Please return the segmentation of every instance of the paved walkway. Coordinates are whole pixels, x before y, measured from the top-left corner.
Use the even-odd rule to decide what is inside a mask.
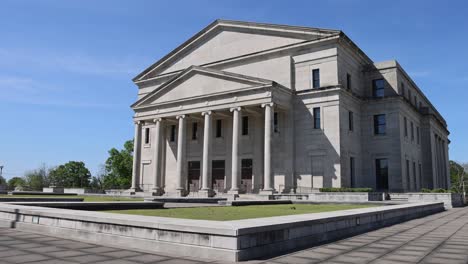
[[[246,263],[272,263],[276,264],[285,263],[334,263],[345,264],[350,263],[442,263],[446,264],[457,263],[468,263],[468,208],[454,209],[438,214],[396,225],[335,242],[263,261],[254,261]],[[160,254],[151,254],[64,239],[24,232],[14,229],[0,228],[0,263],[110,263],[115,264],[138,263],[223,263],[184,258]]]

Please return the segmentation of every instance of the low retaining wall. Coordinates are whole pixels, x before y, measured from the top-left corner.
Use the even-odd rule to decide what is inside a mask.
[[[44,195],[48,196],[52,195],[56,196],[57,195],[64,195],[68,196],[77,195],[76,193],[66,193],[68,194],[62,193],[51,193],[36,191],[12,191],[11,194],[14,195]]]
[[[374,229],[439,212],[444,210],[443,203],[418,203],[346,210],[333,212],[262,218],[231,221],[211,221],[142,216],[83,211],[37,207],[8,204],[0,204],[0,224],[7,222],[18,229],[97,243],[187,256],[228,261],[239,261],[260,258],[313,245],[327,241],[354,235]]]
[[[308,196],[308,200],[316,202],[358,202],[379,201],[384,201],[385,199],[384,193],[379,193],[357,192],[321,192],[317,193],[310,193]]]
[[[220,201],[227,201],[227,198],[206,198],[198,197],[200,198],[188,197],[153,197],[149,198],[145,198],[144,201],[151,202],[155,201],[159,202],[168,203],[213,203],[217,204]]]
[[[445,207],[447,209],[455,207],[460,207],[464,206],[464,198],[462,194],[454,193],[407,193],[408,201],[408,202],[412,203],[417,202],[443,202]]]
[[[50,197],[19,197],[11,196],[9,197],[0,197],[0,202],[81,202],[85,199],[83,198],[76,198],[56,197],[58,198]]]
[[[267,205],[286,204],[293,204],[293,201],[289,200],[232,200],[228,201],[220,201],[217,203],[221,205],[234,206],[240,206],[259,205]]]
[[[164,208],[164,203],[160,202],[104,202],[39,202],[36,201],[32,202],[14,202],[15,205],[34,206],[55,208],[66,209],[80,210],[91,211],[116,210],[144,209],[160,209]]]

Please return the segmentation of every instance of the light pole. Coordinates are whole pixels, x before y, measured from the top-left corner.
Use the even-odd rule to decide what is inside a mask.
[[[3,169],[4,166],[2,165],[0,165],[0,177],[2,177],[2,173]]]

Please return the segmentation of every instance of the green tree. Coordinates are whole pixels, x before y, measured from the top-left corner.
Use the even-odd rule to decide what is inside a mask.
[[[89,187],[90,183],[91,175],[90,171],[87,169],[84,162],[73,161],[69,161],[69,162],[59,166],[51,170],[49,174],[50,184],[56,186],[64,187],[66,188],[71,187],[80,188]]]
[[[459,193],[463,193],[468,182],[468,169],[467,171],[468,164],[461,164],[451,160],[452,161],[449,161],[450,166],[450,170],[451,186],[452,191]]]
[[[133,162],[133,153],[134,145],[133,140],[129,140],[124,143],[124,148],[120,151],[114,148],[108,151],[110,157],[106,160],[105,167],[105,174],[103,178],[103,187],[107,189],[112,188],[116,188],[125,189],[131,187],[131,182]]]
[[[42,188],[48,186],[49,184],[48,173],[49,171],[45,165],[43,164],[41,167],[35,170],[26,173],[24,177],[24,181],[25,181],[27,187],[32,190],[38,191],[42,191]]]
[[[7,185],[9,190],[13,190],[17,187],[22,187],[26,186],[26,183],[24,179],[20,177],[14,177],[9,180],[8,181]]]

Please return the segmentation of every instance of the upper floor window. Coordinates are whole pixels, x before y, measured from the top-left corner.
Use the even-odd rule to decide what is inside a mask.
[[[417,144],[421,143],[420,142],[420,129],[418,125],[416,128],[416,134]]]
[[[223,120],[219,119],[217,120],[216,121],[216,135],[215,133],[216,138],[218,138],[222,137],[222,121]]]
[[[348,117],[349,125],[348,123],[349,129],[349,131],[353,131],[354,129],[354,113],[351,111],[349,111]]]
[[[242,119],[242,135],[248,135],[249,133],[249,121],[248,116],[243,116]]]
[[[171,125],[170,136],[170,141],[173,142],[175,141],[176,135],[176,125]]]
[[[408,90],[408,101],[411,102],[412,94],[411,90]]]
[[[408,130],[407,119],[408,118],[404,117],[404,136],[407,137],[408,135]]]
[[[410,125],[411,131],[411,141],[414,141],[414,126],[412,121],[411,123],[411,127]]]
[[[401,94],[404,98],[405,96],[405,87],[403,82],[402,81],[400,85],[401,89]]]
[[[348,72],[347,74],[346,77],[346,88],[349,90],[353,89],[352,88],[351,76]]]
[[[312,87],[315,88],[319,88],[320,86],[320,73],[319,69],[313,69],[312,72]]]
[[[274,112],[273,121],[273,125],[274,133],[278,133],[279,131],[279,121],[278,112]]]
[[[192,140],[197,140],[198,136],[198,124],[197,122],[193,122],[192,125]]]
[[[417,97],[415,94],[414,99],[414,106],[418,107],[417,106]]]
[[[320,129],[321,127],[321,117],[320,108],[318,107],[314,108],[313,109],[313,113],[314,125],[314,129]]]
[[[375,79],[377,80],[373,80],[373,97],[384,97],[384,80],[382,79]]]
[[[150,128],[145,128],[145,144],[149,144],[150,142]]]
[[[377,115],[374,115],[374,134],[377,135],[385,135],[386,133],[386,118],[385,114],[381,114]]]

